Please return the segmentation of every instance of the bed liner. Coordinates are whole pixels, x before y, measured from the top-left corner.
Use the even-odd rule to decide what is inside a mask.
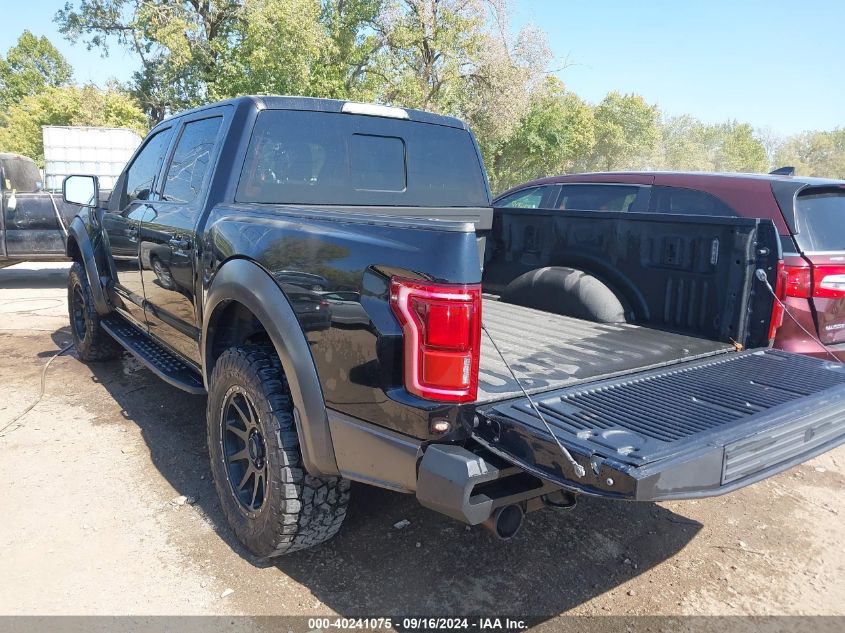
[[[478,403],[482,404],[521,396],[522,392],[490,341],[491,336],[528,393],[536,393],[597,379],[606,378],[734,351],[734,345],[630,324],[602,324],[536,310],[499,301],[494,295],[484,295],[482,310],[482,321],[488,335],[482,332]]]

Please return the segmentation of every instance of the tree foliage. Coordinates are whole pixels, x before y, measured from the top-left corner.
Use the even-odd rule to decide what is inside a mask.
[[[69,3],[55,16],[61,32],[72,41],[81,41],[107,55],[115,44],[133,53],[141,66],[127,87],[152,123],[171,113],[200,103],[248,93],[294,94],[386,103],[457,116],[468,122],[476,134],[495,192],[532,177],[570,171],[640,169],[731,171],[766,171],[772,164],[795,164],[799,173],[845,177],[845,131],[809,132],[783,141],[740,122],[707,123],[689,116],[662,118],[659,109],[639,95],[611,92],[598,104],[585,103],[550,73],[551,57],[545,32],[529,26],[514,34],[509,24],[511,0],[79,0]],[[42,72],[44,83],[28,81],[30,95],[70,79],[56,72]],[[20,46],[51,59],[46,42],[21,41]]]
[[[0,111],[18,102],[26,96],[37,94],[46,88],[64,86],[70,83],[72,76],[72,69],[66,60],[46,37],[33,35],[29,30],[25,30],[18,39],[17,44],[9,49],[5,57],[0,56]]]
[[[656,105],[649,105],[640,95],[632,94],[623,95],[615,91],[608,94],[596,107],[594,113],[596,141],[593,150],[584,167],[591,170],[599,170],[640,169],[653,167],[655,160],[654,156],[659,142],[659,111]]]
[[[0,117],[0,151],[16,153],[31,157],[40,165],[44,165],[44,153],[42,133],[43,125],[128,127],[143,136],[146,132],[147,124],[145,115],[130,96],[117,90],[102,91],[93,86],[77,87],[47,87],[38,94],[28,95],[7,109]]]
[[[564,85],[557,78],[549,78],[542,90],[533,95],[528,112],[519,122],[512,133],[489,153],[486,160],[494,191],[501,191],[522,182],[550,174],[571,171],[578,162],[591,153],[595,144],[595,137],[593,109],[576,95],[566,91]]]
[[[662,143],[663,153],[661,166],[666,169],[684,171],[759,172],[768,170],[769,161],[766,148],[751,126],[733,121],[717,124],[707,124],[689,116],[668,118],[662,125]]]
[[[776,166],[794,166],[799,174],[810,176],[841,178],[845,178],[845,128],[838,128],[831,131],[821,131],[805,132],[787,140],[774,152]]]

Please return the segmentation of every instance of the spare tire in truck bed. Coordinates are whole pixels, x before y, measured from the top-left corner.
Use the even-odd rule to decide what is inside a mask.
[[[505,302],[572,317],[602,323],[623,323],[632,320],[630,307],[609,286],[596,277],[580,270],[564,267],[544,267],[521,275],[508,284],[502,293],[501,300]]]

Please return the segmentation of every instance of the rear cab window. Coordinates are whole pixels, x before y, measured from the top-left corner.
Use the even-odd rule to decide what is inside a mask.
[[[42,187],[42,181],[40,171],[34,162],[23,157],[13,156],[8,155],[4,157],[0,157],[0,172],[2,172],[2,189],[10,191],[14,190],[20,193],[38,192]]]
[[[803,252],[820,251],[845,251],[845,186],[833,186],[831,187],[808,187],[797,193],[795,205],[796,222],[798,230],[794,238]]]
[[[286,110],[265,110],[258,115],[240,177],[235,200],[248,203],[360,206],[483,207],[490,205],[486,180],[472,136],[466,129],[428,123],[340,113]]]

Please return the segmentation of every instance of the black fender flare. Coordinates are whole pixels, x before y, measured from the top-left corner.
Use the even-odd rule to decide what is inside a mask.
[[[108,315],[112,310],[103,287],[96,259],[95,251],[83,219],[78,214],[72,221],[68,229],[68,236],[66,242],[66,255],[73,259],[75,254],[74,247],[78,250],[91,289],[96,311],[103,316]]]
[[[501,295],[502,301],[550,312],[601,323],[623,323],[631,320],[632,310],[625,298],[602,279],[592,274],[579,269],[557,266],[550,266],[527,272],[510,282]]]
[[[287,378],[294,405],[294,416],[305,466],[311,475],[339,475],[332,441],[327,411],[315,364],[307,341],[290,303],[280,287],[267,271],[252,261],[244,259],[233,259],[224,263],[216,273],[206,294],[204,304],[201,340],[203,380],[208,391],[212,368],[210,364],[215,322],[220,310],[233,301],[245,306],[263,325],[279,357]]]

